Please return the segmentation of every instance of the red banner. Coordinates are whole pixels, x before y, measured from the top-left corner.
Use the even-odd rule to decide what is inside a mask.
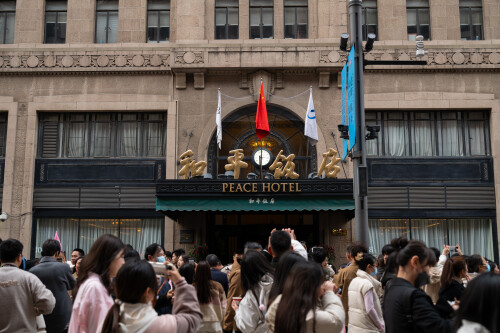
[[[263,83],[261,82],[260,92],[258,102],[256,120],[256,133],[259,139],[263,139],[265,137],[270,134],[267,112]]]

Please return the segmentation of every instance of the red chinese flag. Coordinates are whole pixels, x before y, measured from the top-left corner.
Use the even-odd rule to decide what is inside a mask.
[[[265,137],[270,134],[267,112],[263,83],[261,82],[260,92],[258,102],[256,120],[256,133],[259,139],[263,139]]]

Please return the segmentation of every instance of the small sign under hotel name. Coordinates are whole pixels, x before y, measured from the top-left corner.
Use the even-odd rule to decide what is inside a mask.
[[[223,188],[223,192],[236,193],[284,193],[301,192],[300,185],[299,183],[290,182],[284,183],[276,183],[272,182],[264,183],[237,183],[230,182],[222,184]]]

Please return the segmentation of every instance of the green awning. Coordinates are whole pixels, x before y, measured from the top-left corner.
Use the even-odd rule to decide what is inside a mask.
[[[156,211],[173,212],[200,211],[261,211],[265,212],[294,211],[325,211],[348,210],[354,210],[354,200],[350,199],[337,199],[325,197],[298,196],[276,197],[243,197],[234,196],[209,198],[205,197],[191,197],[157,197],[156,206]]]

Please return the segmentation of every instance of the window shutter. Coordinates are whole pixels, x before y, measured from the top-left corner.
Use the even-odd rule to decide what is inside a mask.
[[[42,150],[42,158],[53,158],[57,157],[57,152],[58,130],[58,122],[45,122],[43,127]]]

